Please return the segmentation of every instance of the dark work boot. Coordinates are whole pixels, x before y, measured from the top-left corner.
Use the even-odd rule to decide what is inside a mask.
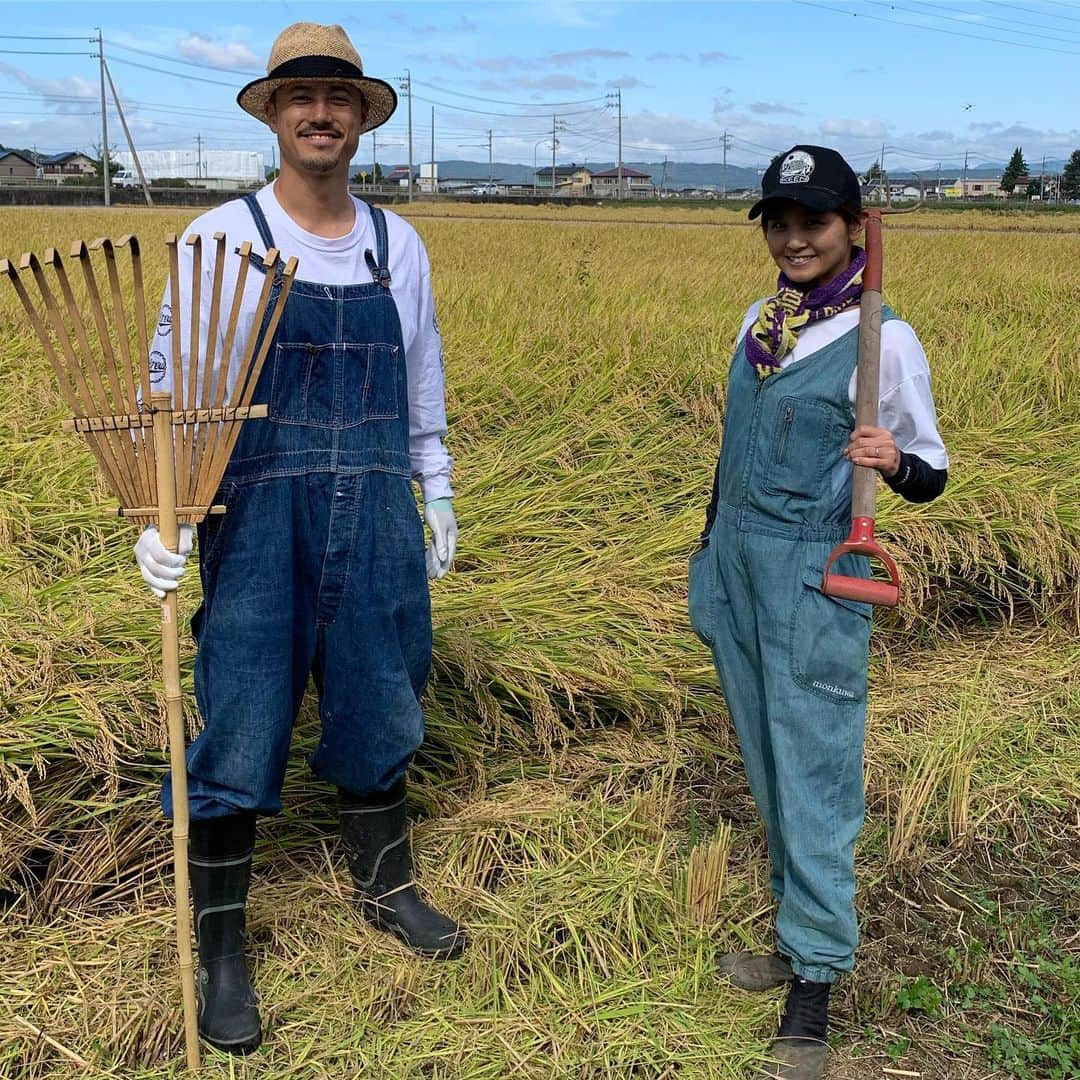
[[[246,921],[245,912],[255,837],[255,814],[241,813],[192,823],[190,828],[189,863],[199,961],[197,980],[199,1003],[198,1031],[201,1037],[209,1044],[227,1052],[241,1054],[257,1049],[261,1040],[260,1018],[244,955]]]
[[[460,955],[466,945],[463,928],[423,902],[417,894],[412,875],[412,864],[405,805],[405,785],[403,779],[389,791],[360,797],[339,788],[339,808],[342,839],[350,872],[356,886],[364,916],[377,927],[391,932],[417,953],[430,958],[449,959]]]
[[[766,955],[753,954],[747,950],[734,953],[722,954],[718,960],[717,970],[720,977],[740,989],[757,992],[770,989],[790,983],[795,976],[787,959],[777,953]]]
[[[777,1037],[772,1043],[769,1055],[771,1062],[760,1075],[769,1080],[822,1080],[827,1058],[828,1007],[830,984],[812,982],[796,976],[791,984]]]

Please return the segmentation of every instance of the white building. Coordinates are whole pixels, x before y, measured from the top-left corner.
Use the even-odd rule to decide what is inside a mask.
[[[260,152],[241,150],[203,149],[200,162],[196,148],[165,150],[144,150],[139,153],[139,159],[147,180],[170,178],[181,178],[193,183],[203,180],[224,180],[244,184],[261,184],[265,178],[264,158]],[[136,176],[137,172],[132,155],[127,151],[115,153],[115,159],[129,176]]]

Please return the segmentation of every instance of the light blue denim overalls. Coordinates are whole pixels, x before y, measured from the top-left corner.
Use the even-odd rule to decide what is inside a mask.
[[[388,789],[401,777],[424,734],[420,699],[430,670],[432,634],[423,531],[411,483],[406,363],[398,311],[390,291],[385,217],[371,207],[377,252],[365,252],[373,282],[346,286],[295,280],[253,399],[269,405],[269,418],[245,422],[218,494],[228,513],[208,518],[197,530],[204,600],[192,623],[196,640],[195,691],[205,728],[187,751],[191,817],[195,821],[241,811],[277,812],[293,726],[310,673],[319,692],[321,737],[310,762],[318,777],[359,795]],[[277,245],[254,195],[245,198],[266,249]],[[166,780],[162,805],[171,815],[171,793]]]
[[[762,381],[747,360],[743,338],[731,363],[722,447],[717,468],[714,517],[706,545],[690,559],[689,611],[695,631],[709,645],[739,741],[750,788],[765,825],[771,861],[771,888],[777,903],[778,949],[802,978],[828,983],[853,966],[856,943],[854,844],[864,818],[863,751],[871,606],[821,594],[824,560],[850,530],[851,468],[841,456],[853,427],[848,385],[857,363],[857,329]],[[835,564],[838,574],[869,576],[866,557],[846,556]],[[886,308],[882,319],[896,317]]]

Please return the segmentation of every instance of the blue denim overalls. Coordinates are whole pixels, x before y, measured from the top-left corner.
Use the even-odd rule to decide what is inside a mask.
[[[187,751],[191,818],[195,821],[242,811],[277,812],[293,726],[310,673],[319,692],[321,737],[310,763],[318,777],[359,795],[388,789],[401,777],[424,734],[420,699],[430,670],[432,634],[422,526],[411,485],[405,352],[397,309],[390,291],[385,218],[371,207],[378,250],[365,253],[373,282],[346,286],[295,281],[254,396],[255,403],[269,403],[269,418],[245,422],[217,495],[228,513],[208,518],[197,530],[204,600],[194,619],[196,699],[205,727]],[[266,248],[276,246],[258,202],[250,195],[246,200]],[[168,780],[162,793],[165,813],[172,814]]]
[[[862,766],[871,606],[827,597],[820,592],[824,562],[835,545],[846,538],[850,527],[851,469],[841,456],[853,427],[848,389],[858,359],[856,330],[762,381],[747,361],[743,339],[731,364],[722,448],[718,465],[715,514],[706,545],[690,559],[689,612],[696,632],[710,647],[738,738],[750,788],[765,825],[771,862],[771,888],[778,905],[776,924],[779,950],[802,978],[828,983],[853,966],[856,941],[854,845],[865,814]],[[868,577],[870,564],[863,556],[846,556],[836,564],[837,573]]]

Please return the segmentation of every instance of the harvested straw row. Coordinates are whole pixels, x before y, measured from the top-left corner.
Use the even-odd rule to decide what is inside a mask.
[[[585,738],[568,751],[554,780],[545,762],[495,759],[480,794],[473,779],[445,777],[422,793],[439,811],[416,829],[421,874],[440,903],[469,923],[475,944],[459,966],[426,965],[376,936],[350,911],[348,877],[334,845],[331,796],[307,779],[297,752],[286,793],[287,816],[263,824],[252,896],[251,933],[258,983],[273,1032],[256,1063],[209,1062],[209,1075],[324,1075],[367,1071],[379,1075],[584,1077],[651,1075],[733,1078],[762,1050],[774,1017],[774,1003],[731,993],[713,975],[717,949],[768,946],[768,905],[761,839],[730,757],[730,736],[722,726],[712,734],[684,727],[672,737],[616,731]],[[1076,702],[1078,657],[1066,635],[1008,627],[905,656],[903,665],[877,664],[869,744],[870,821],[860,855],[867,878],[881,878],[896,835],[916,838],[896,868],[935,867],[977,842],[1049,821],[1066,823],[1080,773]],[[132,790],[107,805],[71,770],[53,779],[56,801],[35,825],[39,833],[58,829],[68,845],[51,867],[36,900],[22,899],[6,913],[0,941],[14,973],[3,985],[8,1011],[0,1011],[0,1075],[62,1075],[71,1059],[24,1027],[29,1022],[102,1075],[161,1077],[160,1058],[179,1049],[161,1034],[177,1032],[165,971],[171,961],[158,927],[167,910],[166,837],[151,834],[151,792]],[[917,778],[948,760],[966,760],[973,736],[981,747],[965,787],[946,766],[912,830],[899,792],[915,791]],[[967,826],[953,835],[948,822],[959,790],[966,791]],[[300,740],[312,737],[309,715]]]
[[[623,716],[656,719],[716,706],[709,660],[688,633],[684,607],[684,560],[700,527],[719,431],[727,354],[746,298],[769,287],[756,234],[733,235],[719,253],[715,234],[509,224],[486,228],[425,219],[423,229],[440,273],[441,316],[449,357],[450,406],[463,538],[457,573],[436,588],[437,668],[428,711],[438,750],[432,769],[470,770],[490,747],[511,756],[536,745],[555,753],[573,727]],[[929,508],[883,498],[881,528],[901,557],[908,588],[900,612],[881,626],[881,641],[932,641],[978,617],[1014,612],[1075,617],[1079,570],[1076,382],[1066,374],[1080,347],[1080,329],[1039,316],[1066,305],[1080,242],[1028,237],[1013,260],[982,238],[904,236],[890,238],[891,300],[920,327],[933,363],[943,431],[955,458],[950,490]],[[0,801],[47,801],[48,772],[70,759],[114,777],[131,762],[156,768],[161,741],[150,683],[152,642],[137,611],[148,601],[129,561],[130,530],[82,509],[82,492],[94,484],[90,455],[55,427],[61,415],[46,368],[9,298],[0,298],[0,331],[8,345],[0,394],[0,617],[5,625],[0,662]],[[3,213],[15,249],[45,246],[55,215]],[[150,294],[165,273],[164,255],[145,244]],[[166,232],[183,224],[176,214],[139,215]],[[88,214],[79,231],[101,231],[98,217]]]

